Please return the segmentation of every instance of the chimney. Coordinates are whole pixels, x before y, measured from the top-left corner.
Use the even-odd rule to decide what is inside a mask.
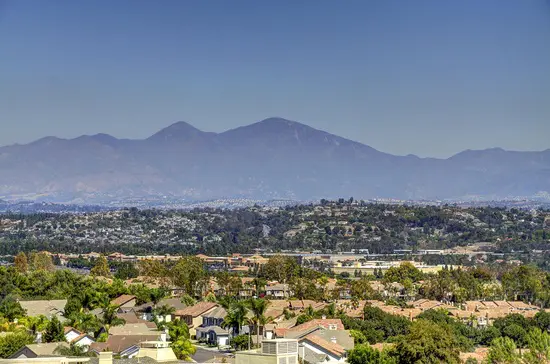
[[[331,337],[331,342],[335,344],[337,343],[336,337]]]
[[[99,355],[99,359],[98,364],[113,364],[113,353],[111,352],[100,352]]]
[[[42,334],[41,332],[37,332],[36,335],[35,342],[38,343],[42,343]]]
[[[322,315],[322,320],[326,320],[326,315]]]

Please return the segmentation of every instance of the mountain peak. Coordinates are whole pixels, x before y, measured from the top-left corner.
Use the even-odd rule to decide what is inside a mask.
[[[266,126],[273,128],[278,128],[285,127],[302,128],[313,129],[313,128],[305,124],[298,122],[279,117],[270,117],[251,125]]]
[[[271,117],[260,121],[257,123],[264,124],[282,124],[291,125],[300,124],[300,123],[283,118],[279,117]]]
[[[62,139],[54,136],[48,136],[39,139],[35,141],[30,143],[29,145],[38,146],[46,146],[54,144],[60,141],[62,141]]]
[[[189,139],[196,136],[205,133],[190,124],[183,121],[179,121],[161,130],[150,137],[146,140],[168,141],[172,140]]]

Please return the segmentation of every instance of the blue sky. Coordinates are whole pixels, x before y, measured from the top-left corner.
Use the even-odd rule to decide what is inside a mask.
[[[465,149],[480,149],[497,146],[515,150],[542,150],[550,148],[550,0],[347,0],[341,1],[309,0],[250,1],[240,0],[147,0],[0,0],[0,144],[25,143],[47,135],[67,137],[104,132],[118,137],[143,138],[176,121],[184,120],[205,131],[222,131],[273,116],[280,116],[362,142],[389,153],[446,157]]]

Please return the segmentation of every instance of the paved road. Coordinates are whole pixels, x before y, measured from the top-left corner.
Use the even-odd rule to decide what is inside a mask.
[[[216,350],[209,350],[199,347],[197,347],[196,353],[192,356],[193,360],[194,360],[198,363],[203,363],[208,360],[218,357],[225,356],[225,354],[221,353]]]

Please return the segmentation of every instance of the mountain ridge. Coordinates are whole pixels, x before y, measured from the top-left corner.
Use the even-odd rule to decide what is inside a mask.
[[[26,143],[17,143],[0,145],[0,149],[18,146],[25,146],[37,143],[51,140],[60,141],[73,141],[85,137],[92,138],[92,139],[101,137],[108,138],[119,141],[145,141],[150,139],[164,130],[169,129],[179,124],[185,124],[189,127],[194,129],[199,132],[206,134],[219,135],[239,129],[246,128],[274,119],[278,119],[286,121],[290,123],[307,127],[320,132],[324,133],[359,144],[366,146],[386,154],[402,157],[413,157],[421,159],[426,159],[447,160],[461,154],[469,152],[486,152],[496,150],[513,153],[545,153],[550,152],[550,148],[538,151],[539,150],[511,150],[500,147],[489,147],[481,149],[466,149],[458,152],[446,158],[429,156],[419,156],[413,153],[402,155],[398,155],[387,152],[383,152],[368,145],[358,141],[344,137],[338,136],[322,130],[314,128],[306,124],[278,117],[270,117],[260,121],[219,132],[214,132],[204,131],[185,121],[177,121],[161,129],[157,132],[147,137],[133,139],[116,137],[107,133],[85,134],[70,138],[63,138],[52,135],[43,137]]]
[[[43,196],[50,200],[64,202],[76,199],[93,202],[99,199],[154,198],[165,196],[184,199],[202,199],[235,197],[268,199],[272,198],[317,199],[352,195],[361,198],[445,199],[469,196],[530,196],[550,191],[550,149],[539,152],[519,152],[493,148],[482,150],[465,150],[445,159],[410,155],[398,156],[383,152],[362,143],[337,136],[295,121],[275,117],[218,133],[203,131],[184,121],[176,122],[143,139],[120,139],[107,134],[85,135],[70,139],[46,137],[27,144],[0,147],[0,199],[12,199],[21,196]]]

